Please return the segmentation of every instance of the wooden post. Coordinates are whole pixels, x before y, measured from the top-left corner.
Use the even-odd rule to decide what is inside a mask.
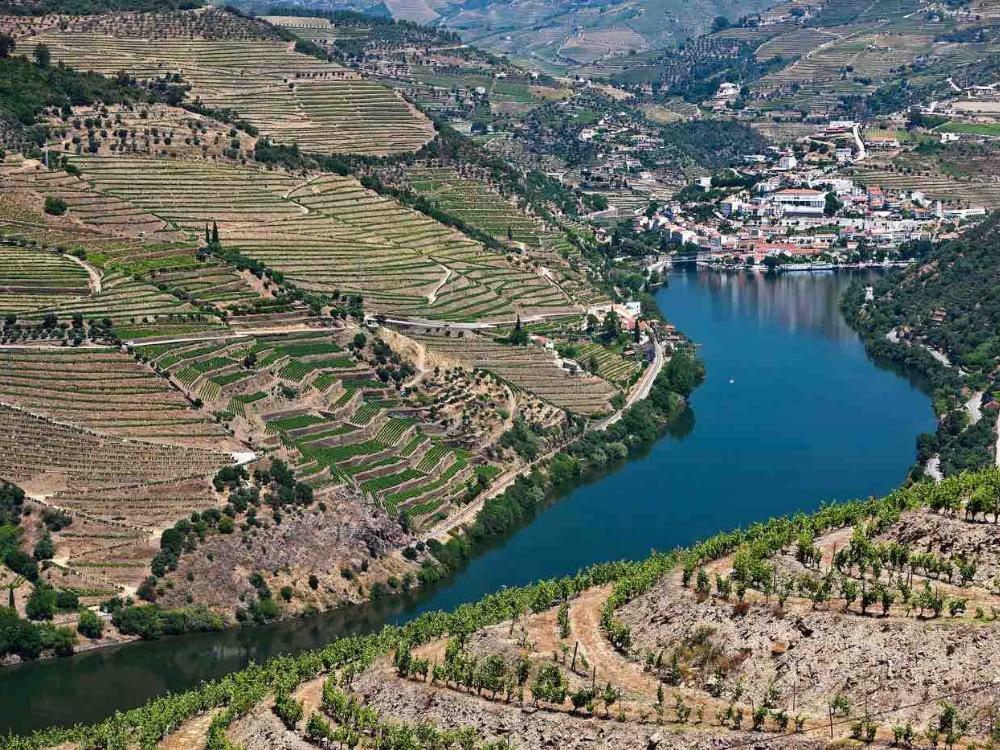
[[[833,710],[832,706],[828,706],[829,723],[830,733],[830,738],[832,739],[834,735],[833,724]]]
[[[571,667],[571,671],[575,671],[575,665],[577,657],[578,647],[579,643],[578,640],[575,643],[574,648]]]

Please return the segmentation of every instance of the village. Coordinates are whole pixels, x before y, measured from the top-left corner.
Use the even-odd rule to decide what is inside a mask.
[[[743,156],[744,165],[697,177],[672,194],[667,184],[647,193],[648,200],[610,206],[593,217],[608,224],[597,232],[599,241],[613,243],[613,221],[629,220],[636,235],[653,241],[657,251],[645,260],[646,268],[660,268],[669,257],[679,256],[713,267],[758,267],[789,271],[830,269],[835,266],[904,265],[912,254],[907,243],[947,239],[985,217],[993,207],[990,196],[944,194],[935,179],[919,180],[919,174],[895,173],[893,161],[913,151],[964,143],[987,143],[995,138],[986,127],[956,127],[938,132],[933,128],[915,129],[905,114],[874,123],[840,120],[826,121],[792,144],[767,146],[762,152]],[[985,111],[969,107],[993,99],[991,90],[951,101],[945,111]],[[634,180],[628,177],[618,183],[640,194],[658,180],[655,172],[637,169]],[[590,174],[613,173],[619,164],[633,165],[620,146],[612,166],[591,168]],[[613,137],[598,124],[579,136],[590,142]]]

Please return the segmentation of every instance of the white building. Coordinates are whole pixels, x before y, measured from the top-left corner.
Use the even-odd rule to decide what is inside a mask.
[[[788,155],[780,157],[776,169],[784,171],[795,169],[798,165],[798,159],[793,155]]]
[[[720,202],[721,213],[727,218],[745,212],[748,206],[744,201],[735,196],[729,196]]]
[[[798,188],[777,191],[769,198],[773,203],[780,207],[785,214],[812,216],[821,215],[824,211],[826,200],[826,193],[822,191]]]

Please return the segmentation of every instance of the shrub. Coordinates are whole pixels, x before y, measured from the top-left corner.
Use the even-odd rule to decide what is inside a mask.
[[[42,583],[38,583],[34,588],[27,601],[25,611],[28,618],[32,620],[51,620],[55,613],[57,606],[57,596],[55,591],[49,585]]]
[[[47,532],[36,544],[33,552],[33,556],[37,561],[48,560],[52,559],[55,553],[55,546],[50,535]]]
[[[80,614],[77,626],[77,631],[82,635],[88,638],[95,639],[100,638],[103,633],[104,627],[104,623],[98,615],[89,609],[85,609]]]
[[[54,196],[47,196],[45,200],[44,209],[46,213],[56,216],[60,216],[66,213],[68,207],[64,199]]]
[[[282,721],[288,730],[294,729],[303,716],[304,712],[303,704],[291,698],[288,692],[280,689],[275,698],[274,712]]]

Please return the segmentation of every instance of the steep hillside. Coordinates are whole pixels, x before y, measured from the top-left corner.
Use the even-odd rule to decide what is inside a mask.
[[[837,747],[988,746],[996,727],[995,683],[987,678],[998,662],[995,524],[999,476],[991,471],[912,486],[883,498],[827,506],[814,514],[759,523],[747,530],[722,533],[687,550],[654,555],[644,562],[599,564],[570,577],[502,591],[449,614],[433,613],[367,637],[338,640],[319,651],[275,660],[182,695],[169,696],[91,728],[57,730],[6,743],[9,748],[74,746],[76,742],[140,736],[164,746],[308,749],[337,743],[360,748],[600,748]]]
[[[914,249],[920,253],[917,264],[903,271],[890,274],[874,285],[869,299],[865,289],[855,285],[843,303],[854,325],[865,333],[871,350],[880,357],[910,365],[925,373],[935,390],[935,406],[943,423],[934,439],[923,438],[920,445],[921,461],[939,453],[942,469],[947,473],[994,463],[996,459],[996,371],[1000,350],[996,321],[1000,320],[1000,218],[997,214],[960,237],[937,244],[923,243]]]
[[[44,44],[53,59],[79,69],[114,75],[123,71],[145,81],[165,80],[184,85],[190,99],[217,110],[235,113],[273,140],[324,153],[357,153],[378,155],[416,150],[434,136],[430,122],[392,91],[338,65],[301,53],[270,24],[211,8],[194,10],[64,17],[48,16],[0,18],[0,26],[11,33],[26,52]]]

